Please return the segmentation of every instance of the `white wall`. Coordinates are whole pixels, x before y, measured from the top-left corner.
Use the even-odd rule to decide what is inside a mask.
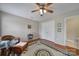
[[[65,40],[66,42],[65,35],[65,26],[64,22],[65,24],[64,19],[63,17],[59,17],[55,19],[56,23],[55,25],[57,26],[55,26],[56,32],[56,36],[55,39],[56,43],[61,45],[65,45]],[[57,31],[58,29],[58,24],[61,23],[61,32],[59,32]]]
[[[23,18],[16,16],[6,13],[2,12],[1,16],[2,14],[1,18],[2,22],[2,29],[1,27],[2,31],[2,35],[7,35],[8,34],[20,37],[22,40],[27,40],[27,34],[32,33],[33,33],[35,37],[33,38],[36,38],[38,34],[39,27],[39,23],[35,21],[32,21],[28,19]],[[29,31],[27,26],[28,24],[32,25],[32,29]]]
[[[1,10],[0,12],[0,36],[1,34]]]
[[[65,45],[64,32],[64,22],[63,24],[64,20],[63,19],[65,18],[58,18],[60,17],[47,21],[41,22],[40,25],[40,31],[39,31],[41,38],[46,39],[61,45]],[[61,23],[62,28],[61,32],[57,32],[57,29],[58,23]],[[58,21],[59,20],[61,21]]]

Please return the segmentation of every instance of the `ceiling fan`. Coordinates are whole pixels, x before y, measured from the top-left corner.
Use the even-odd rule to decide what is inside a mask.
[[[47,12],[49,13],[53,13],[53,10],[50,10],[48,7],[53,3],[36,3],[36,4],[38,8],[37,9],[32,11],[32,12],[36,12],[39,11],[41,16],[45,15],[43,14]]]

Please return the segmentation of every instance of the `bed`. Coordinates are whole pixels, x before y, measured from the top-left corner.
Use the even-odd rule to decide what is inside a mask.
[[[12,43],[11,45],[8,49],[7,51],[6,48],[1,49],[1,55],[3,56],[16,55],[21,55],[22,52],[27,48],[28,44],[26,41],[22,42],[24,41],[20,41],[20,38],[12,36],[13,35],[5,35],[1,37],[2,42],[3,41],[10,40],[10,41],[15,40],[15,37],[17,41],[17,38],[19,42],[16,42],[18,43],[13,45]]]
[[[11,48],[14,56],[15,55],[20,56],[24,51],[28,49],[28,45],[29,46],[37,42],[39,39],[35,39],[27,41],[22,41],[12,47]]]
[[[0,41],[5,41],[9,40],[10,41],[14,39],[15,37],[11,35],[3,35],[5,36],[0,36]],[[1,48],[0,51],[1,49],[0,55],[2,56],[6,56],[10,54],[11,50],[7,49],[6,51],[6,48]]]
[[[11,55],[15,55],[20,56],[23,52],[23,51],[27,49],[28,43],[29,42],[24,41],[26,42],[20,42],[17,44],[11,47],[12,51],[13,54]]]

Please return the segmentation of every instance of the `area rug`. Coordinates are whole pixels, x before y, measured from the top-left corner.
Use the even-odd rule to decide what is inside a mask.
[[[65,55],[58,51],[47,46],[38,42],[38,43],[32,45],[28,47],[28,49],[22,53],[22,56],[65,56]]]
[[[45,49],[40,49],[36,51],[35,51],[34,55],[37,56],[52,56],[51,52]]]

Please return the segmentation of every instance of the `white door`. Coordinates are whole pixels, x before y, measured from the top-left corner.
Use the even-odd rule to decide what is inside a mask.
[[[43,22],[41,25],[41,35],[43,39],[46,39],[54,42],[55,40],[55,21],[53,20],[51,21]]]

